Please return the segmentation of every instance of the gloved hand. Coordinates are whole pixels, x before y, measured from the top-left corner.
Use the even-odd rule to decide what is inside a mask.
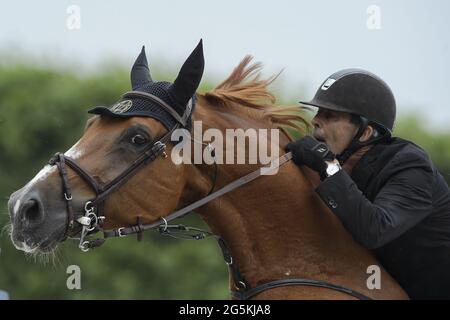
[[[285,151],[288,152],[292,152],[293,157],[293,161],[298,165],[305,165],[319,173],[321,180],[323,180],[327,177],[326,173],[327,165],[324,161],[332,161],[335,159],[335,155],[330,151],[328,146],[325,143],[317,141],[317,140],[310,136],[306,136],[301,139],[290,143],[286,146]]]

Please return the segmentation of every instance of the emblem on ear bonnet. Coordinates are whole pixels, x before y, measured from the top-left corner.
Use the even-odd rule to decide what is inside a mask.
[[[118,114],[123,113],[129,110],[132,106],[132,101],[130,100],[125,100],[118,102],[111,106],[110,109],[113,113],[117,113]]]
[[[186,109],[191,104],[189,102],[192,98],[192,110],[195,105],[195,93],[198,87],[202,77],[204,69],[204,61],[202,39],[198,44],[186,60],[181,68],[177,77],[173,83],[164,81],[156,82],[152,79],[145,51],[145,47],[143,47],[132,68],[130,74],[132,90],[147,93],[155,96],[170,106],[182,117]],[[158,104],[147,99],[143,99],[138,97],[131,98],[124,98],[110,107],[96,107],[88,111],[90,113],[104,115],[114,117],[132,117],[136,116],[151,117],[156,119],[163,123],[169,131],[176,123],[174,117]],[[191,126],[191,116],[189,116],[186,127],[189,130]]]

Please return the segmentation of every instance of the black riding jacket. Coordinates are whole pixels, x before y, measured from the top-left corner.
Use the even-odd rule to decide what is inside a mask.
[[[434,166],[424,150],[413,143],[399,138],[392,138],[391,140],[374,145],[355,165],[350,176],[343,170],[327,178],[317,187],[316,191],[329,207],[340,219],[348,231],[353,235],[354,239],[368,249],[372,249],[383,266],[399,283],[412,298],[420,299],[435,298],[450,298],[450,190],[445,180]]]

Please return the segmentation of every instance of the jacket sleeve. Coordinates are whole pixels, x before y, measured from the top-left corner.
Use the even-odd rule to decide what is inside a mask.
[[[364,196],[350,176],[343,170],[327,178],[315,189],[322,199],[340,219],[347,230],[351,233],[355,240],[368,249],[376,249],[395,239],[414,226],[432,212],[432,172],[425,167],[418,166],[402,170],[394,174],[379,191],[373,203]]]

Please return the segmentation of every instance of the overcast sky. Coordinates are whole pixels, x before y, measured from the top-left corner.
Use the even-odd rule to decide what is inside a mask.
[[[430,125],[447,130],[450,117],[449,59],[450,1],[446,0],[382,0],[376,1],[354,0],[332,1],[265,0],[251,1],[236,0],[218,1],[213,0],[139,1],[74,0],[6,1],[0,0],[0,51],[17,48],[36,57],[50,56],[72,63],[78,63],[89,69],[97,65],[104,57],[117,59],[130,67],[141,47],[145,43],[149,57],[160,57],[179,66],[202,37],[203,37],[206,63],[205,77],[221,80],[247,53],[264,63],[267,76],[284,68],[277,90],[290,98],[309,99],[327,76],[342,68],[355,67],[364,68],[382,77],[392,88],[396,97],[399,115],[411,110],[426,110]],[[66,23],[73,23],[73,16],[66,9],[75,4],[80,10],[80,29],[69,29]]]

